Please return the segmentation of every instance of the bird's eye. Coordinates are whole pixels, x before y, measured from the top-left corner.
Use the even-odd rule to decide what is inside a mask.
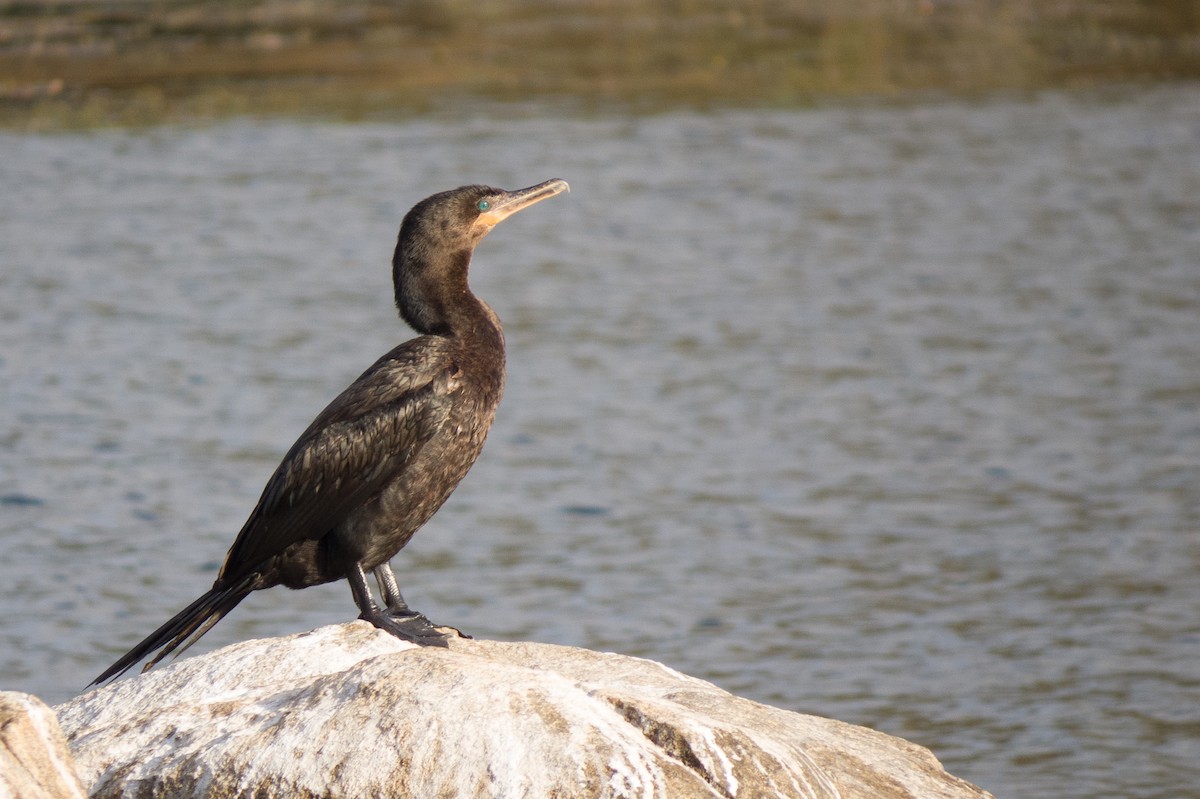
[[[483,199],[478,202],[477,206],[480,212],[489,210],[490,206],[490,201]]]

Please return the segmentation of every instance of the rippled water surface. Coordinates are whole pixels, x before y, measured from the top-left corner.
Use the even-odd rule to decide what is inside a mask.
[[[1200,779],[1200,90],[1190,87],[923,105],[560,120],[546,114],[364,125],[235,122],[203,129],[0,136],[0,309],[0,685],[61,702],[206,586],[278,459],[318,410],[377,356],[407,336],[391,305],[389,261],[399,217],[423,195],[469,181],[514,187],[563,176],[574,190],[504,223],[478,249],[472,282],[506,320],[509,388],[483,458],[449,503],[395,562],[409,599],[432,617],[482,637],[557,642],[648,656],[765,703],[869,726],[930,746],[951,771],[1003,796],[1186,796]],[[296,593],[278,589],[252,596],[195,649],[349,619],[354,608],[344,582]]]

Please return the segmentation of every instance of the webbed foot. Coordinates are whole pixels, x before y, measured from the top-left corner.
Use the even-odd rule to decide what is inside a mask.
[[[378,628],[398,638],[424,646],[448,647],[449,634],[439,631],[424,615],[406,608],[398,613],[387,611],[377,610],[360,614],[359,618],[368,621]]]

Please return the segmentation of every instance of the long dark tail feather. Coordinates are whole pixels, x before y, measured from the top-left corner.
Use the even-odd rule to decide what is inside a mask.
[[[98,685],[123,674],[149,654],[157,650],[157,654],[144,666],[143,672],[149,669],[173,652],[177,656],[187,649],[241,602],[253,590],[257,575],[252,574],[233,584],[219,589],[214,588],[193,602],[161,626],[119,659],[92,682],[88,687]]]

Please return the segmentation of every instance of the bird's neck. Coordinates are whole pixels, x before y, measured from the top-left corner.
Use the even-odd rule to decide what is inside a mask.
[[[503,342],[499,319],[492,309],[471,291],[467,280],[471,251],[448,254],[444,263],[400,263],[395,272],[396,305],[403,319],[417,332],[424,335],[439,335],[465,339],[498,340],[503,347]]]

